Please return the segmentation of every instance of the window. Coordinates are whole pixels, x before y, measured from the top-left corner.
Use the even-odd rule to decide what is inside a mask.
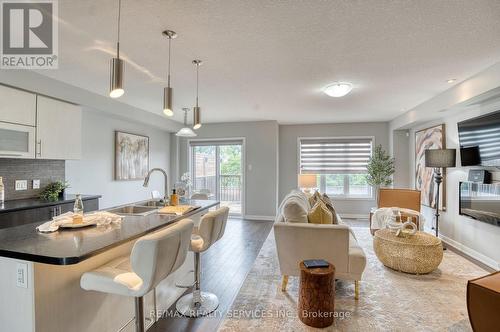
[[[333,196],[351,198],[372,198],[372,190],[366,180],[366,167],[372,152],[372,138],[325,138],[323,139],[311,138],[300,139],[300,173],[305,174],[317,174],[318,179],[317,182],[319,190]]]

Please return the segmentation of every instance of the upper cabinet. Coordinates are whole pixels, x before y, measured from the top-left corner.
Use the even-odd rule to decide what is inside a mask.
[[[36,94],[0,85],[0,121],[29,126],[35,126],[36,116]]]
[[[82,119],[81,108],[76,105],[49,98],[42,96],[37,96],[37,103],[36,132],[36,158],[41,159],[60,159],[64,160],[81,158],[82,136]]]

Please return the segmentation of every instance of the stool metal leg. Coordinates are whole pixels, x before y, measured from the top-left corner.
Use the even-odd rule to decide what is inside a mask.
[[[199,317],[207,315],[216,310],[219,304],[218,297],[214,294],[206,292],[202,292],[200,289],[201,265],[200,253],[195,253],[195,284],[193,292],[185,295],[177,301],[176,308],[178,312],[185,316],[192,317]]]
[[[136,297],[135,300],[135,307],[136,327],[136,331],[139,332],[143,332],[145,331],[144,322],[144,306],[143,297]]]

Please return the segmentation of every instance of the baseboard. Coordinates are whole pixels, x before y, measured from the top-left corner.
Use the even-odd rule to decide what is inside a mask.
[[[352,219],[367,219],[368,217],[368,215],[366,214],[339,214],[341,218]]]
[[[264,221],[273,221],[275,220],[275,216],[268,216],[250,215],[245,215],[244,214],[243,219],[251,220]]]
[[[500,270],[500,264],[494,260],[468,247],[452,239],[440,234],[440,238],[442,239],[444,243],[453,247],[468,256],[495,270]]]

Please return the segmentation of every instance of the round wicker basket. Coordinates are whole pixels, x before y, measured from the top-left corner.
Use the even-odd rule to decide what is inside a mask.
[[[380,261],[386,266],[397,271],[414,274],[424,274],[429,273],[436,269],[442,261],[443,255],[443,247],[440,239],[430,234],[418,231],[415,235],[408,237],[398,237],[388,229],[382,229],[375,232],[373,245],[375,253]]]

